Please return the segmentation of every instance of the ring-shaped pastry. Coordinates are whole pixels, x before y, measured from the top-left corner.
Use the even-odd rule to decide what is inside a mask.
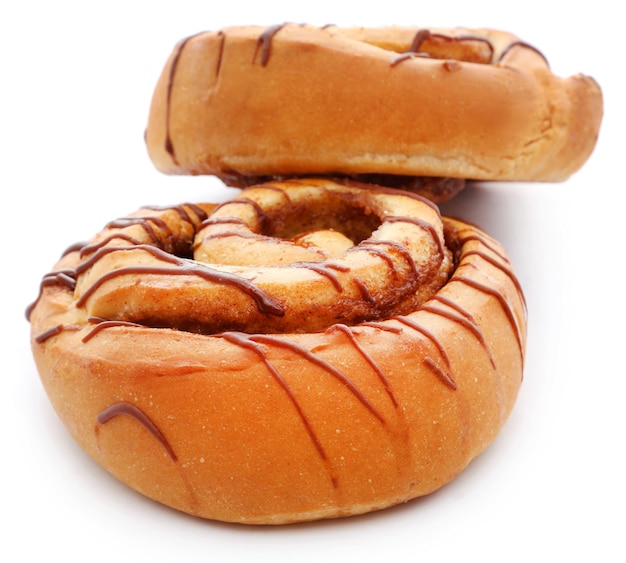
[[[43,277],[40,295],[28,312],[32,327],[32,348],[43,383],[56,411],[74,438],[94,459],[124,483],[165,505],[206,518],[254,524],[276,524],[351,515],[384,508],[432,492],[451,480],[493,441],[512,409],[522,378],[526,333],[526,315],[523,295],[505,252],[497,242],[476,227],[443,216],[442,242],[451,267],[439,284],[417,300],[410,311],[391,311],[389,318],[373,318],[352,323],[336,321],[321,329],[275,333],[221,327],[208,334],[206,324],[183,320],[165,327],[160,313],[152,318],[135,318],[126,299],[118,299],[114,314],[96,315],[89,303],[120,277],[110,260],[115,254],[138,286],[155,275],[160,283],[147,286],[144,295],[151,304],[159,300],[158,287],[198,278],[209,285],[221,277],[225,295],[233,288],[265,318],[276,316],[271,306],[263,311],[264,295],[253,278],[244,278],[226,268],[214,273],[192,257],[194,244],[203,246],[222,211],[233,219],[227,205],[185,205],[164,209],[148,209],[111,223],[90,242],[69,248],[51,273]],[[275,184],[258,189],[259,198],[289,194],[289,187]],[[434,250],[434,263],[444,263],[428,228],[423,245]],[[160,265],[135,263],[129,267],[128,255],[158,258]],[[364,188],[369,198],[392,197],[389,191]],[[320,179],[312,187],[351,193]],[[349,239],[362,230],[347,226],[341,233]],[[408,239],[425,233],[411,228]],[[233,203],[240,210],[251,206]],[[111,301],[120,296],[108,291]]]

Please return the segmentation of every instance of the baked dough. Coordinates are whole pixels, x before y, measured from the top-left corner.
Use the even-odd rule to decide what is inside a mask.
[[[205,518],[252,524],[279,524],[352,515],[379,509],[430,493],[450,481],[492,442],[511,412],[522,378],[526,336],[526,311],[522,293],[505,252],[497,242],[476,227],[438,214],[437,208],[418,196],[373,186],[351,187],[316,178],[255,187],[223,205],[186,204],[170,208],[144,208],[107,226],[88,243],[71,247],[41,283],[41,293],[29,311],[34,356],[45,388],[56,411],[74,438],[97,462],[130,487],[168,506]],[[267,280],[285,283],[297,294],[301,280],[272,278],[279,269],[305,275],[304,284],[318,283],[313,298],[330,291],[339,301],[356,287],[360,299],[369,303],[355,319],[338,318],[320,326],[319,302],[311,310],[314,328],[309,330],[305,319],[289,333],[269,321],[289,313],[286,299]],[[283,264],[280,251],[272,267],[245,263],[245,239],[268,249],[274,243],[294,247],[293,263]],[[236,308],[245,316],[268,320],[270,331],[246,330],[237,314],[213,326],[212,312]],[[199,261],[199,256],[232,256],[229,264]],[[332,273],[347,273],[345,266],[354,274],[336,284]],[[390,226],[395,241],[376,238]],[[413,287],[414,299],[407,299],[405,287]],[[386,297],[381,283],[391,287]]]
[[[149,154],[157,169],[168,174],[211,174],[234,186],[248,185],[261,179],[313,175],[347,176],[358,179],[375,174],[377,183],[386,184],[385,176],[412,178],[420,177],[465,180],[563,181],[580,168],[595,147],[602,115],[602,94],[596,82],[588,76],[556,77],[541,52],[507,32],[488,29],[346,28],[287,24],[266,28],[253,26],[235,27],[189,36],[175,47],[156,86],[145,137]],[[454,195],[463,184],[448,185]]]

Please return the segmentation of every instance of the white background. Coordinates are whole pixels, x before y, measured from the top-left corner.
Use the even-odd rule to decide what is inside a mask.
[[[487,1],[405,2],[390,0],[369,5],[322,0],[284,5],[269,1],[69,2],[69,0],[5,3],[0,10],[0,145],[4,258],[1,279],[4,306],[0,395],[0,469],[2,526],[0,556],[4,561],[33,561],[37,555],[69,562],[184,561],[426,561],[568,561],[574,557],[601,562],[626,561],[624,461],[624,307],[623,245],[624,142],[623,29],[610,2],[564,3]],[[445,211],[476,222],[506,245],[526,292],[530,318],[525,380],[513,416],[492,447],[451,484],[429,497],[378,513],[349,519],[275,528],[219,524],[184,516],[141,497],[109,477],[72,442],[50,407],[31,359],[24,309],[37,293],[40,280],[68,245],[91,236],[107,222],[145,205],[217,200],[220,184],[211,178],[173,178],[158,174],[146,156],[143,135],[153,85],[176,41],[198,31],[242,24],[270,24],[287,22],[348,25],[487,26],[509,30],[538,47],[549,59],[554,73],[564,76],[580,72],[594,76],[605,93],[605,117],[597,149],[584,168],[566,183],[555,185],[484,185],[464,191]]]

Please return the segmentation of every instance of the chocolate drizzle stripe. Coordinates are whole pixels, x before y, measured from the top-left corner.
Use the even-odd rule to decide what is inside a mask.
[[[176,265],[180,265],[181,259],[154,246],[143,244],[138,244],[131,246],[105,246],[100,248],[89,257],[76,266],[75,272],[78,276],[83,273],[93,266],[97,262],[106,255],[117,252],[126,252],[145,251],[161,261]],[[118,271],[114,269],[111,273]]]
[[[167,87],[165,119],[166,121],[164,146],[166,151],[171,157],[174,164],[178,166],[179,163],[176,156],[174,147],[171,136],[171,128],[170,124],[171,120],[171,114],[172,96],[175,78],[182,53],[188,42],[199,34],[195,34],[186,38],[180,42],[175,52],[169,72]]]
[[[215,74],[216,78],[219,75],[221,68],[224,52],[225,42],[226,36],[224,31],[219,31],[217,34],[220,40],[220,44],[219,44],[217,60]]]
[[[431,36],[431,32],[427,29],[419,29],[414,36],[408,51],[397,56],[391,61],[391,66],[395,66],[398,64],[415,56],[429,58],[430,54],[420,52],[420,49],[424,41]]]
[[[431,301],[437,301],[456,311],[458,313],[474,324],[476,323],[473,317],[470,313],[460,306],[455,302],[450,299],[439,294],[436,294],[431,297]]]
[[[523,289],[518,279],[513,272],[510,261],[507,256],[497,249],[494,244],[489,242],[484,234],[482,236],[474,233],[470,234],[459,234],[458,240],[463,245],[471,241],[476,241],[486,248],[500,260],[500,263],[492,257],[479,250],[468,250],[464,252],[465,256],[475,255],[483,259],[498,269],[508,277],[514,285],[523,304],[525,311],[527,306]]]
[[[122,401],[110,406],[98,414],[96,417],[97,422],[102,425],[106,423],[113,418],[117,416],[128,416],[137,421],[149,431],[163,446],[172,460],[177,462],[177,456],[164,436],[159,429],[140,408],[128,402]]]
[[[384,218],[384,222],[403,222],[413,224],[424,230],[430,235],[437,247],[439,254],[443,256],[444,250],[443,242],[441,240],[434,226],[428,222],[417,218],[398,216],[389,216]]]
[[[253,239],[261,241],[266,238],[262,235],[261,235],[247,231],[242,232],[230,231],[220,231],[222,232],[212,233],[207,235],[203,237],[201,241],[199,241],[194,244],[194,248],[196,250],[202,246],[204,242],[206,242],[217,239],[236,237],[243,239]]]
[[[291,199],[283,187],[279,185],[277,186],[270,182],[261,182],[262,185],[251,186],[245,189],[255,190],[259,190],[270,191],[274,193],[282,195],[285,199],[287,203],[291,203]],[[291,175],[284,178],[287,179],[291,179]],[[302,184],[306,186],[307,184],[303,182]],[[297,180],[293,183],[298,183]]]
[[[394,67],[403,62],[415,58],[424,58],[431,59],[430,55],[426,53],[407,52],[396,56],[391,60],[390,66]]]
[[[509,259],[501,252],[494,245],[487,241],[486,236],[475,234],[465,234],[459,233],[458,240],[460,244],[464,245],[471,241],[475,241],[479,243],[484,246],[492,252],[503,262],[510,265]]]
[[[484,253],[478,250],[471,250],[464,252],[465,256],[470,256],[472,255],[477,256],[484,260],[508,276],[515,286],[526,308],[526,304],[523,290],[519,281],[508,265],[503,265],[496,260]]]
[[[200,207],[199,206],[192,203],[186,203],[185,206],[186,207],[190,208],[195,214],[198,220],[198,221],[202,222],[203,221],[208,217],[208,213]],[[193,222],[194,226],[197,223]]]
[[[152,211],[172,211],[177,213],[180,219],[195,227],[196,224],[200,223],[206,219],[208,215],[202,208],[195,204],[189,203],[175,206],[156,206],[152,205],[142,207],[145,209]],[[191,218],[190,211],[196,215],[196,220]]]
[[[396,270],[395,265],[391,260],[382,253],[375,247],[386,247],[394,250],[403,256],[408,265],[413,277],[419,277],[419,270],[408,249],[403,245],[395,241],[389,241],[369,239],[356,246],[349,249],[349,251],[353,251],[364,250],[373,254],[379,256],[387,262],[393,270]]]
[[[365,321],[358,324],[358,326],[369,327],[384,331],[391,332],[397,334],[404,332],[402,328],[389,325],[383,322],[371,321]]]
[[[51,287],[55,286],[67,289],[67,290],[74,291],[76,284],[76,278],[74,270],[68,269],[63,269],[46,274],[42,279],[40,284],[39,293],[35,300],[31,304],[27,306],[25,313],[26,319],[29,320],[33,309],[37,305],[41,298],[46,287]]]
[[[82,306],[95,290],[105,282],[115,277],[126,274],[171,275],[195,276],[210,282],[234,286],[246,293],[254,299],[260,311],[266,314],[272,314],[278,316],[284,316],[284,309],[273,299],[247,280],[235,275],[192,264],[186,265],[181,262],[179,270],[165,267],[147,266],[134,266],[124,267],[107,273],[97,280],[77,301],[77,306]]]
[[[63,251],[62,255],[60,256],[64,257],[73,252],[80,252],[84,247],[87,243],[85,242],[78,242],[71,245]]]
[[[211,283],[216,283],[235,287],[253,299],[261,313],[283,317],[286,312],[279,302],[249,281],[236,275],[212,269],[199,264],[188,262],[181,259],[177,264],[177,268],[141,265],[122,267],[106,273],[96,280],[76,301],[77,307],[82,307],[95,291],[108,281],[117,277],[125,275],[161,275],[192,276],[197,277]]]
[[[439,340],[432,332],[425,328],[415,321],[405,316],[395,316],[392,318],[425,336],[436,348],[444,361],[447,368],[450,369],[450,361],[446,351]],[[448,378],[452,381],[452,377]]]
[[[549,69],[549,63],[545,55],[538,49],[532,45],[526,42],[517,40],[510,43],[501,53],[497,61],[499,64],[505,58],[514,47],[522,47],[533,51],[542,57]]]
[[[302,357],[312,364],[318,366],[344,385],[357,400],[377,419],[384,424],[385,420],[381,414],[369,401],[365,396],[344,373],[332,364],[303,347],[289,340],[275,336],[256,334],[249,337],[253,341],[287,349]]]
[[[429,357],[425,357],[424,362],[435,375],[447,386],[454,390],[457,390],[457,385],[453,378],[449,374],[445,372],[435,363],[433,359]]]
[[[487,354],[493,368],[496,369],[495,361],[482,333],[480,329],[473,321],[468,319],[466,315],[461,315],[448,311],[442,309],[432,305],[425,304],[420,307],[420,311],[425,311],[445,318],[462,326],[474,335],[481,345]]]
[[[125,233],[118,232],[110,235],[100,241],[96,243],[85,245],[81,250],[80,254],[81,258],[98,250],[101,248],[106,246],[114,240],[123,240],[129,243],[134,246],[142,244],[139,240]]]
[[[82,328],[77,325],[65,325],[59,324],[43,332],[35,337],[35,341],[38,343],[42,343],[49,339],[62,333],[68,331],[78,331]]]
[[[187,261],[151,245],[137,245],[132,247],[104,247],[100,249],[87,260],[77,266],[75,273],[81,273],[90,267],[105,254],[118,251],[140,250],[148,252],[158,259],[172,265],[177,268],[142,265],[129,266],[116,269],[106,273],[98,279],[78,298],[76,304],[80,308],[94,292],[107,281],[118,276],[129,274],[166,275],[192,275],[213,283],[217,283],[234,286],[253,298],[260,312],[282,317],[285,313],[284,309],[277,301],[247,280],[236,275],[218,271],[194,262]]]
[[[96,322],[95,326],[93,327],[91,331],[82,338],[82,342],[85,343],[89,341],[101,331],[107,328],[118,327],[118,326],[125,327],[141,327],[146,328],[142,325],[137,323],[127,321],[115,320],[102,320],[100,319],[96,321],[92,318],[89,318],[90,322]]]
[[[169,238],[171,238],[171,231],[164,220],[159,217],[153,217],[146,216],[142,217],[124,217],[110,222],[106,227],[110,229],[115,228],[125,229],[132,226],[138,225],[144,230],[146,234],[154,244],[159,245],[160,241],[160,237],[155,232],[154,227],[169,233]]]
[[[202,230],[206,227],[214,225],[229,224],[247,226],[247,223],[243,219],[236,217],[209,217],[200,224],[198,230]]]
[[[370,305],[375,305],[376,301],[370,292],[366,285],[360,278],[354,277],[352,280],[354,284],[358,289],[362,299]]]
[[[352,345],[369,365],[376,374],[378,378],[381,382],[386,392],[396,409],[399,405],[387,378],[379,366],[367,351],[360,344],[351,328],[344,324],[337,324],[330,327],[332,329],[341,331],[348,339]]]
[[[276,368],[269,360],[264,350],[258,343],[253,341],[249,335],[243,333],[227,332],[220,334],[224,339],[236,345],[250,350],[259,357],[271,375],[287,395],[295,409],[317,451],[322,459],[327,460],[327,455],[323,447],[314,431],[301,406],[290,387]]]
[[[343,288],[341,282],[334,271],[345,272],[349,272],[350,268],[342,265],[324,262],[295,262],[287,267],[304,268],[310,270],[324,277],[329,280],[337,292],[343,292]]]
[[[61,270],[47,274],[42,281],[42,285],[46,286],[50,286],[55,285],[65,287],[71,290],[74,290],[76,283],[76,279],[75,275],[74,270],[69,269]]]
[[[51,328],[36,336],[34,340],[38,343],[41,343],[50,338],[59,334],[64,330],[64,325],[60,324]]]
[[[493,62],[494,48],[493,43],[487,38],[474,35],[463,35],[455,36],[438,33],[433,33],[426,29],[419,29],[414,36],[408,51],[397,56],[391,61],[391,66],[395,66],[398,64],[415,56],[429,58],[429,52],[421,51],[423,43],[431,38],[443,39],[450,42],[477,41],[485,43],[489,48],[491,53],[490,62]]]
[[[511,307],[503,295],[496,289],[465,276],[457,275],[451,278],[448,283],[454,283],[452,282],[462,283],[470,287],[493,297],[498,301],[510,324],[515,334],[521,357],[522,365],[524,361],[524,349],[521,330]]]
[[[259,50],[261,51],[261,66],[265,67],[269,61],[271,50],[271,44],[274,37],[286,24],[284,23],[269,27],[258,37],[255,48],[253,59],[253,65],[256,61]]]
[[[353,247],[355,251],[360,249],[361,250],[366,250],[370,254],[379,258],[386,263],[390,270],[395,272],[396,268],[393,259],[385,249],[375,247],[375,242],[366,241],[362,243],[356,247]],[[415,264],[413,260],[410,261],[412,265],[411,269],[414,273],[416,270]]]
[[[434,334],[413,320],[405,316],[394,316],[393,319],[420,333],[433,343],[439,352],[447,367],[450,367],[450,362],[447,354],[441,343]]]
[[[255,201],[249,198],[243,197],[238,197],[240,198],[230,200],[219,205],[214,211],[222,210],[224,208],[228,206],[235,205],[248,205],[252,207],[261,225],[262,226],[260,230],[264,229],[268,221],[267,216],[259,204]],[[247,222],[244,219],[242,223],[249,226]]]
[[[213,233],[206,235],[203,239],[203,241],[209,241],[215,239],[235,237],[246,239],[253,239],[262,242],[269,242],[270,244],[285,245],[296,245],[291,241],[278,238],[274,239],[271,237],[249,231],[244,231],[240,232],[234,231],[222,231],[220,232]],[[201,246],[201,243],[200,243],[195,246]]]
[[[416,53],[420,52],[421,47],[425,40],[431,37],[431,32],[427,29],[421,29],[416,32],[407,53]]]

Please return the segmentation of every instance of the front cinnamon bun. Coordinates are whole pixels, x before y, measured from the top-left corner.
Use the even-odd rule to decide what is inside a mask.
[[[497,241],[474,226],[440,215],[438,208],[420,196],[393,189],[332,182],[327,179],[301,179],[254,186],[222,204],[185,204],[168,208],[147,207],[107,225],[87,243],[71,248],[42,280],[41,293],[28,311],[32,329],[32,349],[48,396],[70,433],[97,462],[130,487],[163,504],[204,518],[252,524],[278,524],[346,516],[385,508],[432,492],[451,480],[491,443],[511,413],[522,378],[526,336],[526,314],[523,294],[506,254]]]

